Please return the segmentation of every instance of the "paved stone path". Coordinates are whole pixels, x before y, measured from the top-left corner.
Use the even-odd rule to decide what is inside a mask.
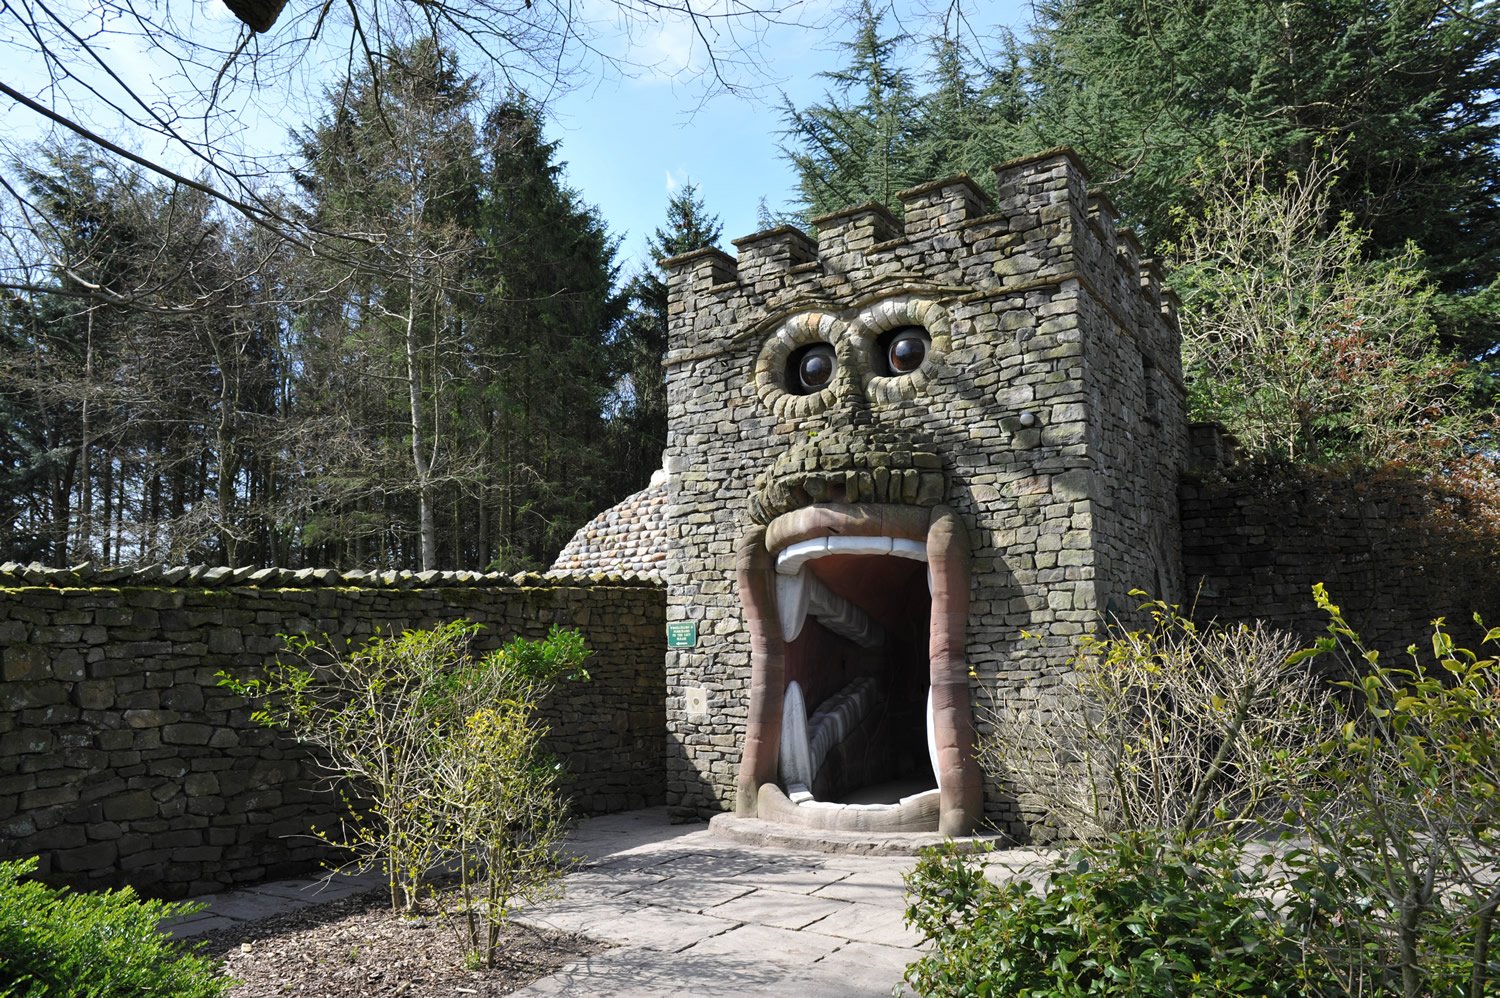
[[[537,926],[578,931],[619,944],[516,993],[523,996],[600,996],[604,998],[656,998],[662,996],[792,995],[807,998],[890,995],[917,954],[918,937],[903,925],[905,904],[902,875],[914,862],[911,857],[800,852],[729,842],[698,825],[670,826],[661,811],[649,810],[598,818],[584,824],[570,840],[570,847],[586,866],[568,877],[566,899],[528,912],[522,919]]]
[[[918,954],[919,938],[903,924],[905,904],[902,876],[915,862],[911,856],[813,852],[745,843],[696,825],[671,825],[662,808],[591,818],[571,834],[568,848],[582,865],[567,877],[565,899],[525,911],[518,920],[537,926],[584,933],[616,945],[517,992],[518,997],[581,996],[612,998],[779,996],[835,998],[889,995],[901,985],[904,969]],[[173,925],[174,935],[189,936],[339,897],[380,884],[379,875],[284,881],[199,899],[209,910]],[[1035,856],[1016,853],[1005,857],[1018,863]],[[852,843],[854,849],[880,844]]]

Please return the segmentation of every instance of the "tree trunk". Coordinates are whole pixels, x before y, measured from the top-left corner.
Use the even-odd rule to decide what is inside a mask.
[[[416,475],[419,510],[420,566],[424,572],[435,568],[436,531],[432,507],[430,468],[425,452],[422,423],[421,394],[417,361],[417,340],[416,319],[417,281],[414,274],[409,278],[405,336],[407,379],[409,392],[411,447]]]

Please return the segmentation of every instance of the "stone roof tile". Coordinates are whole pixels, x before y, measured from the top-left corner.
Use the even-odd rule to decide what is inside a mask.
[[[650,485],[603,512],[579,529],[560,553],[546,574],[551,577],[578,574],[605,573],[609,575],[629,574],[658,581],[662,579],[667,553],[668,478],[663,470],[653,475]]]

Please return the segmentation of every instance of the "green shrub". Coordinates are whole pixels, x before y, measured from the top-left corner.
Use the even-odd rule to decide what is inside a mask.
[[[998,998],[1002,996],[1153,995],[1298,995],[1307,993],[1299,965],[1299,946],[1287,934],[1267,891],[1270,883],[1264,863],[1242,864],[1242,848],[1230,837],[1204,837],[1189,842],[1137,832],[1117,832],[1044,866],[1042,887],[1024,879],[998,884],[986,880],[982,863],[951,849],[929,850],[906,880],[912,899],[906,920],[932,942],[929,953],[910,967],[906,979],[927,998]]]
[[[590,678],[582,666],[589,653],[579,632],[554,626],[544,640],[516,639],[478,659],[469,647],[480,626],[461,620],[426,630],[412,630],[339,648],[305,637],[286,638],[287,652],[259,678],[241,679],[221,673],[220,682],[257,704],[253,717],[323,751],[323,766],[350,806],[342,829],[313,831],[327,842],[352,851],[357,865],[381,865],[385,870],[393,909],[416,910],[433,870],[457,870],[460,881],[457,906],[438,893],[438,904],[459,928],[471,963],[493,966],[502,928],[515,904],[547,897],[562,875],[559,848],[568,810],[559,792],[560,764],[541,749],[546,729],[536,718],[540,703],[560,682]]]
[[[157,926],[162,919],[196,912],[199,906],[139,898],[131,888],[95,893],[73,892],[24,878],[36,869],[35,858],[0,863],[0,998],[147,998],[211,998],[227,991],[236,982],[216,974],[216,965],[167,937]]]
[[[1291,827],[1287,915],[1300,922],[1312,957],[1322,961],[1350,993],[1400,994],[1412,998],[1445,995],[1473,998],[1500,993],[1500,934],[1495,928],[1500,901],[1500,660],[1455,645],[1439,620],[1434,623],[1429,656],[1410,646],[1405,665],[1386,665],[1376,651],[1365,648],[1321,585],[1313,593],[1331,622],[1316,645],[1293,658],[1318,660],[1334,679],[1336,720],[1316,743],[1286,763],[1320,778],[1292,782],[1285,821]],[[1500,646],[1499,628],[1486,631],[1483,645]]]
[[[1046,724],[998,716],[980,757],[1067,818],[1067,827],[1096,837],[1070,860],[1051,865],[1045,890],[988,884],[980,871],[952,855],[927,857],[908,882],[913,898],[907,920],[933,940],[933,951],[909,970],[911,981],[929,995],[1222,994],[1396,994],[1411,998],[1500,996],[1500,658],[1458,647],[1437,620],[1428,649],[1408,648],[1406,664],[1390,665],[1363,644],[1320,585],[1314,597],[1330,621],[1314,647],[1290,654],[1281,639],[1259,627],[1200,631],[1172,608],[1150,603],[1156,629],[1085,638]],[[1253,836],[1270,845],[1276,860],[1250,862],[1238,843]],[[1485,632],[1483,646],[1500,646],[1498,627]]]

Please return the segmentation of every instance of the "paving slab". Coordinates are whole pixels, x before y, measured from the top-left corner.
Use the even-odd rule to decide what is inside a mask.
[[[821,865],[800,862],[799,858],[777,863],[767,863],[747,871],[744,876],[760,888],[792,893],[809,894],[826,887],[835,880],[844,875],[842,871],[831,872]]]
[[[921,941],[920,935],[904,925],[904,908],[894,908],[882,905],[850,902],[822,919],[807,926],[803,931],[828,935],[853,942],[862,942],[901,947],[916,947]]]
[[[627,869],[586,868],[565,877],[566,896],[570,898],[589,897],[607,898],[619,896],[669,879],[668,875]]]
[[[824,957],[833,953],[840,942],[830,937],[764,925],[743,924],[723,933],[705,938],[682,952],[687,955],[702,957],[729,958],[752,956],[765,963],[782,966],[791,971],[805,969]]]
[[[194,899],[206,903],[210,914],[237,922],[255,921],[307,906],[308,902],[304,902],[282,895],[265,893],[251,889],[237,891]]]
[[[804,928],[828,916],[843,907],[846,902],[799,893],[768,889],[756,889],[750,893],[715,907],[708,912],[719,917],[735,919],[754,924],[794,930]]]
[[[612,946],[516,993],[527,998],[573,995],[606,998],[789,996],[796,998],[849,998],[890,995],[918,953],[919,937],[903,925],[905,902],[902,876],[916,861],[879,842],[883,852],[848,854],[800,851],[781,843],[770,845],[725,838],[698,825],[671,825],[663,808],[588,819],[571,834],[567,848],[580,865],[566,877],[566,897],[522,911],[516,920],[532,926],[584,933]],[[282,881],[198,899],[210,908],[167,927],[174,935],[188,936],[342,897],[384,883],[380,874]],[[995,873],[1007,872],[1038,855],[1022,853],[997,861]]]
[[[339,899],[379,887],[387,886],[387,878],[378,872],[357,875],[341,875],[304,880],[277,881],[249,888],[251,892],[282,897],[311,904],[318,904]]]
[[[685,912],[662,906],[632,904],[620,899],[556,903],[523,912],[515,918],[518,922],[536,927],[583,933],[607,942],[671,953],[688,948],[706,938],[734,929],[743,923],[729,919]]]
[[[685,876],[672,876],[658,882],[639,886],[620,897],[634,904],[651,905],[687,912],[703,912],[750,893],[756,888],[747,878],[719,880]]]
[[[905,889],[903,868],[872,868],[851,873],[818,889],[814,896],[831,898],[846,901],[895,906],[904,910]]]
[[[624,948],[608,950],[513,993],[518,998],[713,998],[765,998],[769,996],[799,996],[803,998],[871,998],[869,987],[850,983],[831,973],[818,973],[810,967],[796,970],[760,960],[756,954],[658,953]]]
[[[842,944],[838,949],[819,960],[813,970],[820,976],[832,974],[846,982],[850,987],[864,989],[862,993],[873,995],[890,995],[897,984],[901,985],[900,994],[909,996],[915,994],[903,984],[906,967],[918,956],[912,949],[869,943],[852,942]]]
[[[716,879],[731,878],[748,872],[767,862],[764,856],[741,849],[725,849],[711,839],[704,839],[698,848],[679,848],[656,850],[639,848],[598,858],[589,864],[591,868],[610,870],[632,870]]]
[[[205,913],[167,921],[162,924],[161,928],[174,939],[187,939],[205,933],[234,927],[243,923],[234,919]]]

